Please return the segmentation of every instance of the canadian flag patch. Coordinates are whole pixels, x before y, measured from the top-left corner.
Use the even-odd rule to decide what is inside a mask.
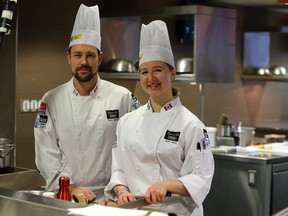
[[[39,109],[39,110],[44,111],[46,111],[46,107],[47,107],[46,103],[42,102],[41,103]]]
[[[164,108],[166,111],[172,108],[173,107],[170,102],[169,104],[165,105]]]

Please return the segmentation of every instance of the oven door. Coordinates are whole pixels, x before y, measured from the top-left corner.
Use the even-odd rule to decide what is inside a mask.
[[[288,162],[284,163],[274,164],[272,170],[273,171],[272,178],[271,205],[271,214],[274,214],[288,207],[288,182],[287,184],[288,176]]]

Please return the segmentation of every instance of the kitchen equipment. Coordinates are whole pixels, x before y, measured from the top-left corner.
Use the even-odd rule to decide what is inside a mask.
[[[48,186],[46,187],[44,191],[47,192],[45,191],[49,191],[50,188],[58,177],[62,171],[63,171],[67,164],[67,162],[66,162],[62,163],[62,164],[55,174]]]
[[[134,65],[131,61],[124,59],[110,59],[104,66],[104,71],[107,72],[132,72],[130,73],[136,72],[136,69]]]
[[[271,205],[271,213],[274,214],[288,207],[288,195],[287,197],[288,191],[288,187],[286,183],[288,178],[288,162],[286,163],[282,163],[273,165],[272,170],[272,188],[273,188],[271,196],[272,201]]]
[[[188,57],[184,57],[177,60],[176,65],[176,70],[178,74],[193,73],[193,58]]]
[[[215,127],[206,127],[206,128],[208,135],[210,143],[211,148],[212,147],[215,147],[216,145],[216,134],[217,128]]]
[[[242,216],[270,216],[288,207],[288,186],[287,182],[288,174],[288,156],[284,154],[272,154],[257,152],[238,152],[223,153],[213,153],[215,164],[215,170],[210,191],[205,200],[203,206],[205,212],[205,216],[225,215]]]
[[[12,140],[5,138],[0,138],[0,145],[3,144],[12,143]]]
[[[271,74],[271,72],[269,68],[261,67],[257,69],[257,74],[263,76],[270,76]]]
[[[233,124],[217,124],[217,136],[220,137],[231,137],[232,135],[233,130],[234,132],[235,125]]]
[[[245,140],[246,138],[245,143],[246,143],[245,146],[248,146],[253,144],[254,137],[255,133],[255,128],[253,127],[242,126],[242,130],[245,131]]]
[[[285,140],[286,136],[287,135],[281,134],[265,134],[264,137],[266,141],[266,143],[281,142],[283,142]]]
[[[235,140],[235,145],[243,147],[247,146],[246,145],[246,132],[244,129],[243,131],[242,122],[239,122],[239,123],[234,129],[232,133],[233,136]]]
[[[138,208],[140,209],[143,205],[144,206],[148,205],[144,198],[140,198],[142,199],[138,199],[135,201],[130,202],[126,203],[123,204],[118,206],[120,208],[125,208],[129,209]]]
[[[139,208],[143,206],[148,205],[144,198],[141,198],[135,201],[130,202],[120,205],[119,204],[119,208]],[[164,200],[165,202],[166,197],[170,197],[172,194],[171,192],[167,192],[165,197]]]
[[[16,145],[11,143],[13,142],[9,139],[5,138],[0,138],[0,168],[10,167],[10,154],[11,150],[13,150],[15,146]]]
[[[196,206],[194,205],[189,205],[184,201],[182,197],[172,195],[174,196],[169,197],[165,197],[163,203],[157,203],[147,204],[144,199],[140,199],[133,202],[123,204],[117,207],[122,208],[126,208],[130,209],[137,208],[143,210],[150,210],[148,211],[154,210],[152,211],[166,212],[172,215],[173,214],[186,216],[190,216]]]
[[[273,68],[272,66],[270,70],[272,74],[272,75],[279,76],[286,76],[287,74],[286,68],[283,66],[273,66]]]

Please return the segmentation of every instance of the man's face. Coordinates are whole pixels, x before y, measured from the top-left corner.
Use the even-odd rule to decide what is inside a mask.
[[[73,75],[78,81],[83,82],[89,82],[96,75],[98,71],[98,67],[102,61],[103,55],[101,51],[99,55],[99,52],[96,47],[90,45],[82,44],[76,44],[78,45],[73,45],[70,50],[70,52],[67,52],[67,56],[68,62],[71,68],[71,71]]]

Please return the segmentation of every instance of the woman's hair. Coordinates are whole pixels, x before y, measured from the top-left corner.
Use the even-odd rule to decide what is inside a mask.
[[[175,96],[179,96],[180,94],[180,90],[179,89],[172,86],[172,94],[175,98]],[[174,67],[167,63],[166,64],[168,67],[171,72],[174,68]]]

